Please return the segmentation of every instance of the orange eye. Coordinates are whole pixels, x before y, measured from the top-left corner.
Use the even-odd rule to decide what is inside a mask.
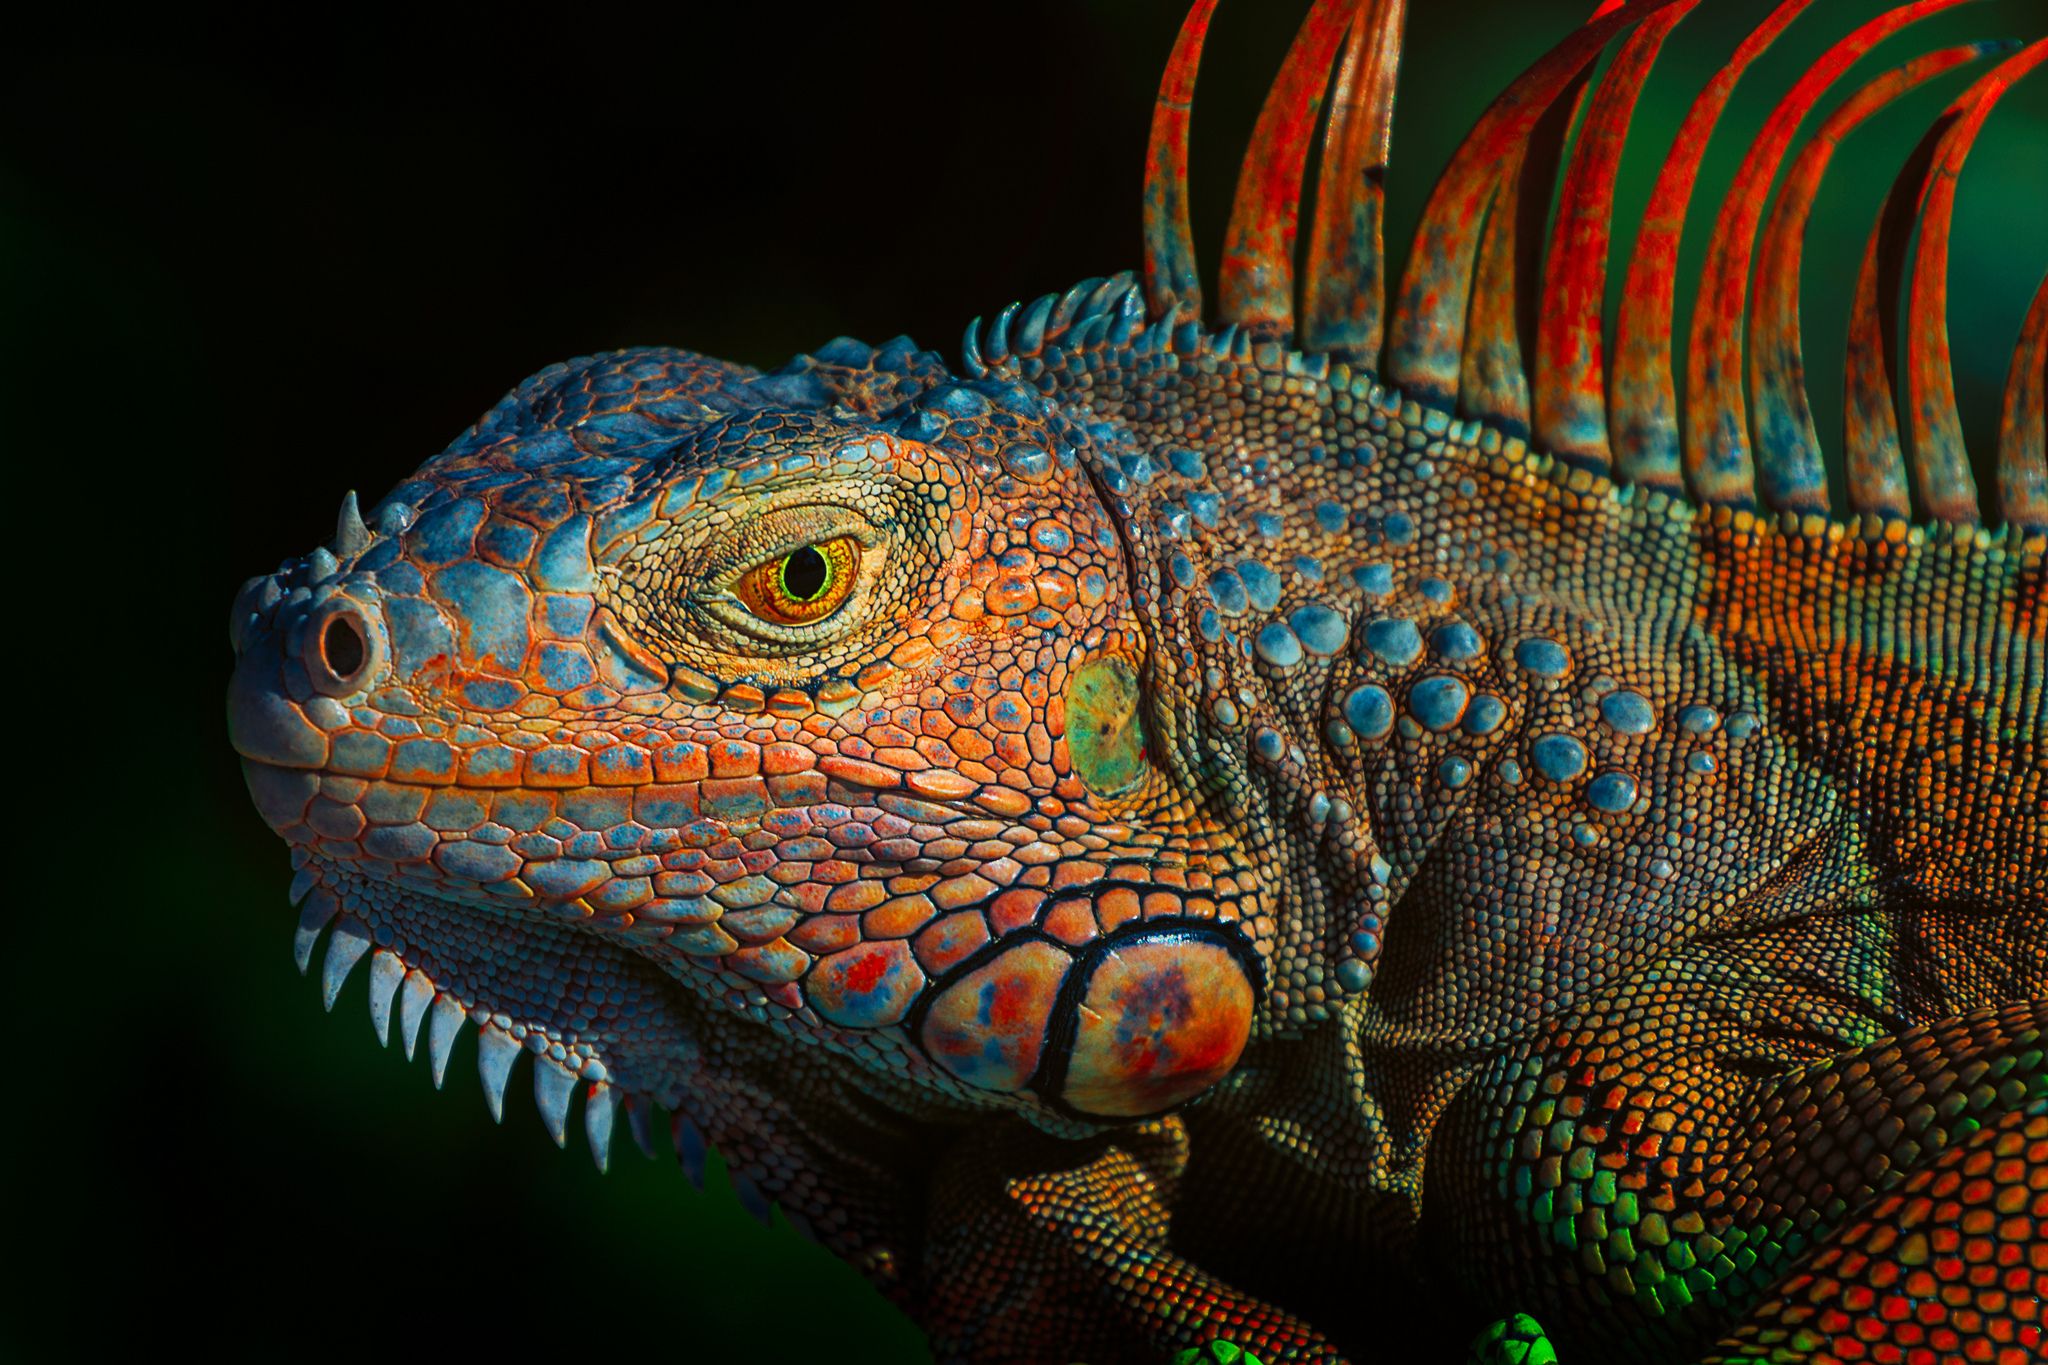
[[[768,622],[793,626],[809,624],[827,617],[845,601],[855,585],[859,560],[858,543],[850,537],[842,537],[798,549],[748,570],[736,584],[735,593],[755,615]]]

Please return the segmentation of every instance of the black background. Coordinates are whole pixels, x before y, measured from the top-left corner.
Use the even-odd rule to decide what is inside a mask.
[[[1181,7],[1143,4],[652,7],[512,17],[339,10],[133,20],[80,11],[62,31],[12,35],[0,97],[6,478],[18,795],[6,985],[11,1063],[5,1220],[12,1252],[0,1349],[40,1359],[133,1345],[251,1355],[459,1354],[479,1360],[649,1348],[694,1359],[912,1359],[921,1340],[848,1270],[786,1229],[748,1221],[717,1172],[705,1194],[620,1148],[609,1178],[552,1149],[515,1084],[503,1133],[483,1113],[466,1036],[444,1096],[367,1037],[360,981],[328,1017],[289,966],[285,856],[248,808],[221,724],[226,607],[240,580],[328,537],[344,489],[372,501],[527,373],[570,354],[661,341],[765,366],[845,332],[876,342],[902,331],[952,356],[967,317],[1138,261],[1138,183],[1153,86]],[[1951,286],[1959,387],[1974,451],[1989,452],[2005,358],[2048,251],[2048,116],[2037,77],[2003,108],[1965,174]],[[1437,169],[1493,92],[1590,9],[1574,2],[1416,5],[1396,131],[1390,242],[1403,242]],[[1839,345],[1861,237],[1892,170],[1960,77],[1880,118],[1844,155],[1809,242],[1808,351],[1824,439],[1838,431]],[[1218,21],[1195,120],[1197,234],[1212,263],[1241,146],[1299,7],[1235,4]],[[1687,98],[1761,9],[1732,2],[1686,21],[1642,109],[1618,218],[1622,245]],[[2041,29],[2038,4],[2001,0],[1933,21],[1908,46]],[[1795,29],[1753,77],[1756,89],[1781,90],[1867,3]],[[1768,104],[1739,97],[1703,182],[1721,184]],[[1454,1355],[1423,1323],[1387,1323],[1384,1344],[1402,1359]]]

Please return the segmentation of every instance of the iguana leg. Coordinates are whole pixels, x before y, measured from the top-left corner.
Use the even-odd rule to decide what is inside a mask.
[[[1494,1324],[1479,1335],[1468,1351],[1465,1365],[1558,1365],[1558,1357],[1541,1325],[1527,1314],[1517,1313]]]
[[[1448,1126],[1455,1151],[1488,1153],[1481,1161],[1433,1158],[1427,1232],[1440,1259],[1475,1294],[1533,1310],[1557,1338],[1560,1356],[1575,1361],[1644,1354],[1689,1359],[1810,1264],[1823,1246],[1858,1249],[1848,1230],[1946,1152],[2048,1101],[2042,1055],[2048,1000],[2022,1000],[1900,1030],[1852,1049],[1842,1046],[1859,1008],[1792,975],[1775,977],[1753,957],[1731,974],[1699,955],[1627,985],[1502,1063],[1463,1097]],[[1908,1247],[1872,1230],[1862,1255],[1885,1250],[1909,1274]],[[2020,1184],[2048,1179],[2029,1147]],[[2036,1221],[2015,1248],[2040,1242],[2039,1214],[2011,1212]]]
[[[1912,1172],[1901,1184],[1826,1236],[1708,1356],[1708,1364],[1739,1361],[1964,1360],[2024,1365],[2044,1358],[2043,1304],[2048,1298],[2048,1114],[2037,1101],[2032,1112],[2010,1111],[1951,1143]]]
[[[941,1361],[1008,1362],[1088,1361],[1090,1365],[1153,1364],[1221,1339],[1264,1362],[1338,1362],[1338,1350],[1313,1329],[1275,1307],[1238,1292],[1174,1253],[1168,1242],[1172,1211],[1187,1158],[1187,1135],[1177,1118],[1125,1128],[1090,1142],[1061,1142],[1006,1123],[966,1135],[932,1178],[922,1278],[936,1290],[919,1316]]]

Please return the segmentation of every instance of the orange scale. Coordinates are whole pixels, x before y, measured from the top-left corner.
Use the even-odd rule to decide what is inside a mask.
[[[957,620],[968,623],[976,622],[984,618],[987,612],[982,591],[974,586],[962,589],[950,602],[950,611]]]
[[[862,924],[864,936],[870,939],[893,939],[909,937],[936,916],[937,910],[930,899],[921,893],[897,896],[863,915]]]
[[[940,918],[918,934],[913,943],[914,953],[928,975],[937,976],[952,968],[990,942],[989,926],[978,912],[964,911]]]
[[[909,773],[903,784],[915,794],[936,799],[960,799],[975,793],[978,784],[971,778],[959,772],[936,769]]]
[[[1043,926],[1050,935],[1070,945],[1086,944],[1097,936],[1098,928],[1092,901],[1077,898],[1059,901],[1045,914]]]
[[[759,752],[759,768],[764,776],[784,776],[810,770],[815,765],[815,757],[807,747],[795,743],[780,741],[771,743]]]
[[[994,745],[976,729],[956,727],[947,732],[946,738],[954,753],[964,760],[979,761],[990,757],[994,751]]]
[[[841,858],[814,862],[812,872],[813,880],[834,886],[832,907],[842,909],[868,909],[870,904],[855,904],[850,902],[872,898],[871,903],[878,903],[883,896],[879,889],[867,890],[858,881],[859,865]]]
[[[1096,898],[1095,905],[1096,920],[1104,932],[1108,932],[1138,917],[1142,910],[1142,901],[1137,893],[1125,888],[1116,888],[1104,893]]]
[[[1104,869],[1101,864],[1081,859],[1071,859],[1054,866],[1051,884],[1055,890],[1073,886],[1090,884],[1103,879]]]
[[[813,708],[812,699],[803,693],[782,688],[769,696],[766,707],[770,713],[779,717],[795,719],[809,715]]]
[[[776,898],[779,903],[787,904],[805,914],[815,914],[824,911],[829,889],[809,881],[797,886],[786,888]]]
[[[1036,1070],[1059,989],[1073,961],[1055,946],[1034,940],[1011,948],[947,988],[933,1003],[922,1024],[920,1037],[927,1051],[946,1069],[977,1087],[1006,1093],[1022,1089]]]
[[[986,785],[973,796],[975,804],[996,814],[1020,818],[1031,811],[1031,799],[1022,792],[1009,790],[1002,787]]]
[[[739,713],[750,714],[765,710],[766,696],[762,689],[752,684],[739,683],[730,685],[720,697],[721,704],[727,709]]]
[[[995,885],[979,875],[971,874],[951,877],[934,885],[929,892],[933,903],[943,910],[957,910],[991,896],[996,890]]]
[[[1000,893],[990,905],[988,912],[990,922],[997,934],[1006,935],[1034,923],[1045,898],[1039,891],[1021,888],[1014,888]]]

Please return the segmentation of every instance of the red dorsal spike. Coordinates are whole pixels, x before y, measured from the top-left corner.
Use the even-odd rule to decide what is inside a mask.
[[[1912,213],[1941,133],[1958,115],[1952,104],[1916,146],[1890,188],[1866,242],[1851,307],[1844,371],[1844,464],[1846,501],[1852,513],[1904,521],[1911,515],[1891,381],[1891,301],[1895,300]]]
[[[2048,390],[2048,276],[2035,292],[2013,354],[2003,398],[1997,465],[1997,481],[2000,517],[2005,524],[2037,531],[2048,529],[2048,419],[2044,416],[2044,390]]]
[[[1812,1],[1782,0],[1763,23],[1753,30],[1690,106],[1656,180],[1636,240],[1621,299],[1615,334],[1615,360],[1609,381],[1609,423],[1616,469],[1623,478],[1675,493],[1682,489],[1675,396],[1670,357],[1678,250],[1688,203],[1709,138],[1742,73]]]
[[[1966,524],[1979,520],[1979,501],[1965,449],[1953,385],[1946,322],[1948,248],[1957,179],[1972,146],[1995,104],[2018,79],[2048,60],[2048,39],[2040,39],[2013,55],[1978,80],[1965,95],[1961,115],[1940,137],[1920,205],[1920,223],[1909,282],[1905,366],[1911,461],[1916,487],[1927,514],[1944,522]]]
[[[1406,0],[1364,0],[1351,26],[1332,97],[1304,277],[1302,343],[1306,350],[1335,352],[1360,369],[1377,370],[1380,358],[1385,296],[1384,184]]]
[[[1799,288],[1805,228],[1829,162],[1843,139],[1871,115],[1921,83],[2004,45],[1978,42],[1928,53],[1869,82],[1831,113],[1795,159],[1761,236],[1755,285],[1750,298],[1748,367],[1760,498],[1771,509],[1825,515],[1830,510],[1825,469],[1805,387],[1799,311]]]
[[[1411,247],[1389,326],[1386,372],[1394,383],[1436,405],[1449,406],[1456,394],[1474,261],[1486,210],[1500,182],[1500,169],[1519,154],[1536,123],[1619,29],[1667,5],[1674,0],[1635,0],[1584,25],[1528,70],[1489,106],[1452,158],[1432,192]]]
[[[1523,282],[1534,282],[1545,225],[1544,219],[1564,142],[1581,108],[1585,75],[1581,73],[1569,95],[1555,100],[1516,152],[1499,169],[1499,188],[1488,211],[1472,286],[1460,366],[1458,405],[1460,412],[1518,437],[1530,431],[1530,392],[1523,347],[1524,332],[1533,331],[1536,297]]]
[[[1488,208],[1474,272],[1459,368],[1457,402],[1460,413],[1521,437],[1528,431],[1528,389],[1515,313],[1516,262],[1524,160],[1519,151],[1500,171],[1496,192]]]
[[[1217,0],[1195,0],[1181,27],[1160,84],[1148,144],[1143,201],[1144,283],[1150,317],[1163,319],[1178,315],[1190,320],[1201,320],[1202,299],[1190,221],[1187,179],[1190,117],[1200,56]]]
[[[1300,199],[1307,158],[1338,46],[1348,23],[1353,0],[1315,0],[1289,50],[1258,117],[1241,169],[1224,243],[1218,282],[1220,319],[1267,335],[1290,335],[1294,320],[1294,259]]]
[[[1602,333],[1613,194],[1632,111],[1667,34],[1700,0],[1681,0],[1647,19],[1627,38],[1594,92],[1566,169],[1543,275],[1543,298],[1538,314],[1533,399],[1535,436],[1540,446],[1576,464],[1605,472],[1610,465]]]
[[[1687,487],[1700,502],[1712,504],[1747,504],[1754,500],[1755,488],[1742,379],[1742,330],[1743,308],[1756,230],[1773,179],[1799,124],[1833,83],[1878,42],[1921,18],[1959,4],[1964,0],[1916,0],[1870,20],[1828,49],[1775,107],[1755,139],[1722,203],[1708,248],[1706,269],[1696,299],[1686,357],[1685,435],[1682,454]]]

